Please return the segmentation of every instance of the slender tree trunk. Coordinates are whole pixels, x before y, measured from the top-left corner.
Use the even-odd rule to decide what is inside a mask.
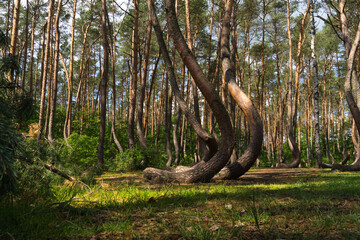
[[[134,133],[135,114],[136,104],[136,95],[138,68],[138,45],[139,40],[138,31],[139,22],[138,24],[139,18],[139,0],[134,0],[134,12],[132,42],[132,51],[131,49],[132,55],[132,65],[130,83],[130,95],[128,123],[128,135],[129,147],[131,147],[135,144]]]
[[[316,56],[315,41],[316,32],[314,16],[314,0],[312,0],[311,10],[310,14],[311,34],[311,53],[313,72],[314,92],[313,96],[314,102],[314,131],[315,145],[316,163],[316,167],[321,167],[322,158],[321,153],[320,137],[319,112],[319,100],[320,96],[319,91],[319,84],[318,65]]]
[[[7,39],[9,36],[9,30],[10,20],[11,4],[14,1],[8,1],[6,15],[5,31],[5,35]],[[4,58],[6,56],[7,52],[7,48],[6,47],[3,51],[2,49],[2,57]]]
[[[160,56],[161,52],[159,50],[159,54],[155,62],[153,71],[152,72],[152,76],[150,82],[150,86],[147,94],[146,103],[145,113],[144,117],[144,121],[145,137],[147,134],[148,130],[148,124],[149,120],[148,118],[151,100],[152,90],[153,92],[154,84],[156,79],[157,69],[160,58]],[[155,94],[154,95],[155,97]]]
[[[48,66],[50,62],[49,63],[50,47],[50,43],[51,35],[50,37],[51,32],[53,15],[53,8],[54,0],[50,0],[49,2],[48,13],[47,25],[46,36],[47,34],[45,49],[43,67],[42,77],[41,82],[42,82],[41,87],[40,109],[39,114],[39,133],[37,139],[40,140],[42,136],[44,123],[44,121],[43,123],[44,118],[45,96],[47,79]]]
[[[289,79],[288,102],[288,118],[289,122],[288,137],[288,142],[293,160],[290,164],[283,163],[277,164],[277,167],[281,167],[290,168],[298,167],[301,162],[301,155],[300,150],[296,142],[297,113],[300,85],[300,77],[302,65],[302,48],[304,41],[304,36],[303,34],[305,22],[307,15],[310,9],[310,0],[308,0],[307,7],[304,14],[302,19],[301,26],[298,43],[296,65],[295,82],[294,97],[293,94],[292,67],[292,45],[291,40],[290,17],[290,5],[289,0],[287,0],[287,22],[289,45]]]
[[[52,143],[54,139],[53,134],[53,128],[57,102],[57,88],[58,68],[59,54],[60,42],[60,38],[59,21],[62,5],[62,0],[59,0],[58,3],[57,11],[54,25],[55,27],[55,42],[56,40],[55,47],[54,65],[53,69],[52,88],[51,100],[48,130],[48,140]]]
[[[14,3],[14,10],[13,15],[12,28],[10,42],[10,55],[14,55],[16,54],[16,50],[18,39],[17,41],[18,33],[18,27],[20,12],[20,0],[15,0]]]
[[[72,25],[71,30],[72,34],[71,35],[70,56],[69,70],[68,91],[68,102],[65,121],[64,128],[64,139],[66,140],[70,137],[71,133],[72,125],[72,108],[73,88],[73,72],[74,54],[75,34],[75,22],[76,14],[77,0],[74,0],[73,6],[72,21]]]
[[[20,12],[20,0],[15,0],[14,2],[14,6],[13,17],[11,34],[10,41],[10,54],[11,56],[15,56],[16,55],[16,51],[18,39],[18,27]],[[14,76],[13,71],[9,77],[9,81],[14,82]]]
[[[137,120],[137,133],[139,140],[141,146],[145,148],[147,147],[146,141],[143,128],[143,113],[146,87],[148,72],[150,49],[151,41],[152,27],[150,19],[150,16],[148,16],[147,28],[144,55],[144,59],[142,76],[140,85],[140,94],[138,99]]]
[[[171,132],[171,128],[172,122],[171,124],[172,98],[171,89],[169,89],[169,78],[168,73],[166,73],[165,90],[165,95],[164,99],[165,103],[165,112],[164,110],[165,118],[164,116],[165,121],[164,126],[165,150],[166,154],[168,158],[166,165],[168,167],[170,167],[172,163],[172,153],[170,139]]]
[[[29,71],[29,94],[31,98],[33,95],[33,72],[34,56],[33,58],[34,52],[35,34],[36,21],[38,17],[37,17],[38,12],[36,7],[35,10],[33,13],[32,21],[31,44],[30,56]],[[39,1],[37,0],[38,1],[34,4],[37,6],[39,5]],[[36,86],[36,83],[35,84]]]
[[[102,36],[103,44],[103,71],[101,79],[100,105],[100,129],[98,149],[98,154],[97,165],[101,167],[104,165],[104,143],[105,139],[106,121],[106,108],[107,90],[107,86],[109,70],[109,46],[107,32],[107,23],[106,19],[107,17],[107,13],[106,0],[102,0],[101,23]]]
[[[25,25],[25,29],[24,33],[25,37],[24,49],[22,69],[21,86],[21,93],[22,91],[22,94],[25,89],[25,81],[26,73],[28,49],[28,41],[29,23],[29,4],[28,0],[26,0],[26,10]]]
[[[187,44],[190,51],[193,51],[193,47],[194,43],[193,41],[192,30],[190,20],[190,11],[189,0],[185,0],[185,4],[186,22],[186,28]],[[192,84],[193,96],[193,103],[195,116],[198,122],[201,124],[200,110],[199,103],[198,89],[194,80],[190,73],[189,74],[189,78]],[[197,158],[200,159],[200,154],[205,155],[207,155],[207,151],[206,146],[202,139],[201,138],[197,136]]]
[[[261,73],[261,91],[259,107],[260,114],[261,116],[263,115],[264,101],[265,75],[265,19],[267,14],[266,7],[266,0],[262,0],[262,39],[261,58],[262,70]]]
[[[123,149],[117,137],[115,128],[116,116],[116,89],[116,74],[115,76],[116,70],[116,36],[114,35],[112,39],[111,59],[112,69],[112,103],[111,122],[111,137],[112,137],[117,148],[119,152],[123,152]],[[113,26],[113,31],[115,35],[115,29]],[[113,18],[115,22],[114,12],[113,13]]]

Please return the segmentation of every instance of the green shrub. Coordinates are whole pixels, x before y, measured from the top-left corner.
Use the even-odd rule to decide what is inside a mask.
[[[97,155],[98,137],[93,137],[85,135],[80,135],[76,133],[73,133],[68,140],[67,145],[63,147],[61,153],[61,157],[63,164],[70,166],[77,166],[84,170],[95,165],[97,160]]]
[[[14,166],[16,160],[15,158],[16,150],[20,143],[21,139],[19,135],[17,135],[11,123],[6,119],[0,116],[0,196],[1,196],[9,192],[14,192],[16,188],[16,174]]]
[[[114,171],[121,171],[125,172],[133,170],[139,170],[143,169],[147,167],[152,167],[161,168],[165,167],[167,157],[165,153],[157,150],[151,147],[144,149],[142,149],[135,147],[131,149],[126,149],[126,150],[117,154],[114,159],[109,159],[106,164],[108,169]]]

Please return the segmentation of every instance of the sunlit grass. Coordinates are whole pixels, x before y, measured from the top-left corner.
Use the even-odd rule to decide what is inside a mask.
[[[16,239],[88,239],[95,236],[99,239],[258,239],[290,238],[295,239],[360,239],[360,187],[360,173],[351,173],[331,172],[327,170],[286,170],[280,169],[265,173],[259,170],[252,170],[240,180],[202,184],[181,184],[153,185],[143,181],[140,173],[123,174],[117,173],[107,173],[97,179],[97,183],[88,187],[78,185],[72,186],[64,184],[54,186],[56,199],[51,203],[27,203],[23,201],[8,203],[0,205],[0,234],[8,232]]]

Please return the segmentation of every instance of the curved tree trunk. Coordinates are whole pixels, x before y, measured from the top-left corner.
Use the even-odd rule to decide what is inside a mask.
[[[283,168],[295,168],[299,166],[301,162],[301,153],[299,148],[296,142],[296,134],[297,116],[298,100],[300,85],[300,77],[302,65],[302,58],[301,60],[302,53],[302,49],[304,41],[304,27],[306,18],[308,13],[310,9],[310,5],[311,1],[308,0],[307,7],[302,18],[301,26],[300,31],[298,42],[297,52],[295,80],[295,94],[293,98],[292,73],[292,56],[291,45],[290,18],[290,11],[289,0],[287,0],[287,19],[288,27],[289,49],[289,68],[290,72],[289,77],[288,107],[289,128],[288,131],[288,142],[292,157],[293,161],[290,163],[282,163],[276,164],[276,167]]]
[[[219,150],[210,160],[201,164],[198,164],[189,170],[180,172],[172,172],[150,168],[144,169],[144,177],[152,181],[175,182],[205,182],[209,180],[224,167],[231,155],[234,146],[232,126],[228,115],[225,108],[220,99],[208,82],[205,76],[188,47],[184,39],[177,22],[174,4],[174,0],[166,0],[166,13],[169,26],[168,26],[175,45],[181,56],[183,61],[188,68],[192,75],[196,84],[199,88],[212,110],[219,124],[219,127],[222,134],[222,141]],[[153,20],[155,20],[155,13],[153,3],[148,0],[148,7],[151,12]],[[167,68],[173,68],[171,64],[167,64]],[[173,70],[168,73],[174,73]],[[159,44],[161,46],[160,41]]]
[[[346,98],[358,132],[360,135],[360,111],[358,106],[354,98],[351,85],[352,81],[359,81],[356,73],[354,70],[354,65],[355,55],[357,51],[360,41],[360,21],[358,25],[355,38],[352,44],[347,24],[347,18],[344,11],[345,5],[345,0],[339,0],[339,8],[341,28],[344,43],[345,47],[347,64],[347,69],[344,86],[344,90]],[[360,161],[358,156],[355,162],[350,165],[343,165],[348,161],[347,157],[339,164],[326,164],[322,163],[322,167],[327,166],[325,167],[330,167],[334,170],[347,171],[360,171]]]
[[[249,98],[240,88],[235,81],[235,74],[230,57],[229,43],[230,27],[230,20],[233,4],[233,0],[228,0],[226,3],[226,8],[221,31],[221,52],[222,66],[225,77],[225,81],[229,92],[243,112],[249,124],[251,135],[251,140],[245,151],[239,159],[222,169],[220,173],[220,179],[235,179],[247,172],[257,159],[261,152],[263,137],[261,118],[257,110]]]
[[[157,37],[159,46],[166,64],[167,69],[167,73],[169,76],[170,84],[176,100],[181,110],[193,128],[196,134],[205,142],[208,147],[209,151],[207,156],[203,158],[205,162],[211,158],[215,154],[218,149],[218,145],[216,139],[203,129],[200,124],[195,115],[194,116],[188,107],[187,103],[183,100],[182,95],[178,87],[175,74],[165,42],[162,36],[162,32],[159,24],[156,18],[155,12],[153,12],[151,17],[153,26]]]
[[[346,15],[345,17],[344,8],[345,4],[344,1],[340,1],[339,4],[342,28],[342,30],[345,42],[347,61],[347,70],[344,87],[345,93],[346,98],[356,126],[360,135],[360,112],[357,104],[355,100],[352,92],[351,83],[352,80],[358,81],[357,76],[354,70],[354,63],[355,55],[357,51],[359,45],[360,39],[360,22],[359,22],[355,38],[352,44],[348,33]],[[360,171],[360,161],[357,159],[353,164],[349,165],[333,164],[333,169],[337,169],[343,171]]]

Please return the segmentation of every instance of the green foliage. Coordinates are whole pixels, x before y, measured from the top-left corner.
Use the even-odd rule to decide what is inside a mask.
[[[16,174],[15,163],[18,155],[20,155],[20,146],[22,142],[21,136],[16,132],[16,128],[20,129],[22,121],[26,121],[32,113],[32,101],[24,94],[19,95],[16,91],[18,90],[14,83],[6,79],[12,73],[18,74],[20,70],[17,57],[13,56],[8,56],[4,58],[0,58],[0,110],[1,108],[0,117],[0,197],[10,192],[15,192],[16,188]],[[0,47],[3,49],[7,47],[8,40],[0,29]]]
[[[54,190],[52,186],[55,184],[59,184],[62,180],[60,177],[45,169],[42,161],[36,160],[28,163],[22,163],[18,161],[16,167],[18,174],[18,193],[19,193],[16,197],[17,200],[19,200],[30,203],[34,203],[47,202],[54,199]]]
[[[16,175],[14,166],[16,150],[19,145],[21,140],[20,136],[16,133],[14,128],[11,122],[0,113],[0,197],[6,193],[15,191],[16,181]]]
[[[167,159],[166,152],[157,150],[154,148],[150,147],[146,149],[143,149],[135,147],[131,149],[126,149],[125,151],[118,153],[114,159],[107,161],[106,165],[109,170],[126,172],[132,170],[136,170],[143,169],[149,167],[164,168],[166,164]]]
[[[77,169],[84,170],[95,165],[97,160],[97,153],[98,137],[85,135],[80,135],[77,133],[73,133],[68,140],[68,146],[62,148],[61,153],[61,159],[62,163],[70,167]]]

